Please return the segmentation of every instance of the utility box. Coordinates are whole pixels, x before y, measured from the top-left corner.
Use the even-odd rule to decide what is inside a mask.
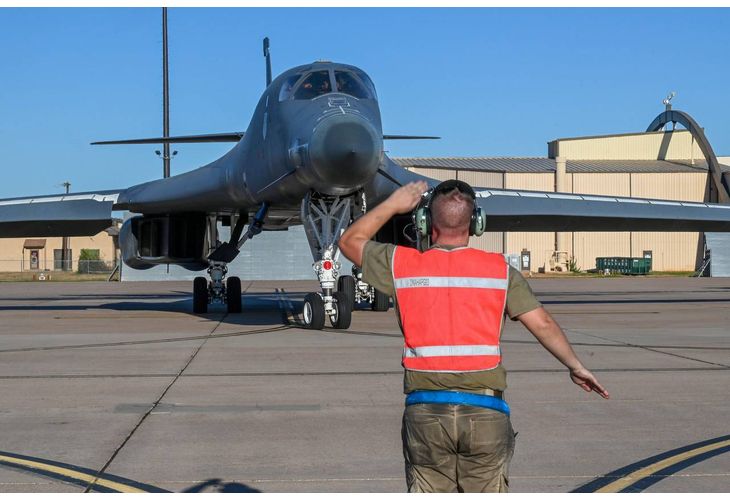
[[[649,261],[649,265],[651,269],[651,266],[653,257],[653,253],[652,250],[644,250],[642,253],[644,259]]]
[[[523,249],[520,255],[520,271],[530,271],[531,267],[531,257],[530,253],[527,249]]]
[[[508,264],[516,270],[519,271],[521,266],[520,265],[520,255],[518,254],[503,254],[505,259]]]

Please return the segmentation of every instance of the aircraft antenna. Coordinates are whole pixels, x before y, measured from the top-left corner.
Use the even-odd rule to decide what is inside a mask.
[[[271,84],[272,78],[271,62],[269,46],[269,38],[265,37],[263,40],[263,54],[266,59],[266,88]]]

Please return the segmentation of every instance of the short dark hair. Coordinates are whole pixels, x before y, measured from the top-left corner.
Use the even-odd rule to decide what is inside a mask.
[[[455,188],[449,191],[436,193],[431,203],[431,210],[432,224],[442,232],[449,233],[460,233],[465,230],[468,231],[474,207],[474,200],[467,194],[463,193],[459,190]]]

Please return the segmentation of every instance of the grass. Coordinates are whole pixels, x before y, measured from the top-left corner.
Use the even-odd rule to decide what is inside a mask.
[[[602,273],[576,272],[556,273],[532,273],[531,278],[577,277],[586,278],[601,278],[605,279],[616,278],[641,277],[693,277],[695,273],[692,271],[653,271],[646,275],[633,275],[613,274],[605,275]]]

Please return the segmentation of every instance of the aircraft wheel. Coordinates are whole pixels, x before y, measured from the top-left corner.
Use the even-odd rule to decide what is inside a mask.
[[[207,279],[203,277],[196,277],[193,282],[193,312],[196,314],[202,314],[207,313],[208,305],[208,286]]]
[[[374,299],[371,305],[372,311],[384,312],[389,310],[390,304],[390,297],[376,289],[374,295]]]
[[[317,293],[310,293],[305,296],[304,302],[303,313],[304,326],[309,329],[320,330],[324,328],[325,317],[324,302],[321,296]]]
[[[350,327],[352,310],[348,296],[343,292],[337,292],[333,293],[334,303],[334,314],[329,317],[333,328],[340,329],[346,329]]]
[[[356,282],[354,277],[349,275],[339,276],[338,283],[338,291],[344,294],[347,298],[348,302],[350,306],[350,311],[353,311],[355,307],[355,292]]]
[[[242,309],[241,288],[241,281],[239,277],[231,276],[226,281],[226,289],[227,307],[228,313],[241,313]]]

